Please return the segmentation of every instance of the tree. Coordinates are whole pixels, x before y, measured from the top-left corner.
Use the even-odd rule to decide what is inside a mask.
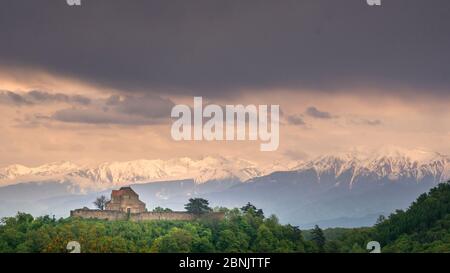
[[[187,204],[185,206],[186,211],[190,213],[192,213],[198,215],[210,212],[213,210],[209,207],[209,201],[205,199],[201,198],[191,198]]]
[[[186,253],[191,252],[193,238],[191,233],[186,230],[175,227],[169,231],[169,233],[159,238],[153,242],[152,251],[163,253]]]
[[[159,206],[157,208],[156,206],[153,210],[153,212],[163,213],[170,212],[174,212],[169,208],[163,208]]]
[[[106,202],[108,202],[108,199],[103,195],[97,198],[96,199],[93,203],[98,209],[103,210],[105,209]]]
[[[322,230],[318,225],[315,225],[315,227],[312,232],[312,239],[316,244],[318,247],[320,252],[323,252],[326,241],[326,239]]]
[[[239,231],[235,232],[229,229],[219,230],[217,242],[217,249],[219,252],[234,253],[240,253],[248,251],[249,243],[249,237],[244,233]]]
[[[255,206],[249,202],[246,205],[241,208],[241,211],[245,213],[250,213],[262,218],[264,218],[264,214],[262,209],[257,209],[256,206]]]
[[[264,224],[263,224],[258,228],[257,232],[257,236],[254,245],[254,250],[257,252],[264,252],[262,253],[274,252],[275,248],[277,244],[277,239],[272,232],[269,227],[268,227]]]
[[[386,217],[383,215],[381,215],[377,218],[375,226],[376,225],[378,225],[382,223],[386,220]]]

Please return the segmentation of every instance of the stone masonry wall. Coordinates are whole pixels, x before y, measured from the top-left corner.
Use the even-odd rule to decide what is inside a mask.
[[[142,213],[132,214],[131,213],[130,220],[135,221],[156,220],[193,220],[197,217],[195,215],[184,212],[146,212]]]
[[[120,211],[99,210],[81,209],[76,209],[78,210],[71,211],[70,216],[73,217],[77,217],[89,219],[90,218],[94,219],[113,220],[127,220],[127,214]]]
[[[209,213],[201,216],[197,216],[186,212],[143,212],[141,213],[131,213],[129,220],[132,221],[164,220],[179,220],[188,221],[200,218],[215,219],[219,220],[224,218],[224,213],[218,212]],[[78,209],[70,212],[70,217],[77,217],[87,219],[99,219],[115,221],[118,220],[128,220],[128,216],[126,212],[117,211],[81,209]]]

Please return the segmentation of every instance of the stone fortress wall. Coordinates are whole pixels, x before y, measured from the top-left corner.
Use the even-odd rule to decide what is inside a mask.
[[[87,219],[97,219],[114,221],[123,220],[137,221],[160,220],[181,220],[188,221],[198,219],[198,218],[215,219],[219,220],[224,218],[225,214],[221,212],[215,212],[209,213],[199,216],[190,213],[184,212],[152,212],[128,213],[120,211],[106,210],[77,209],[70,212],[70,217],[75,217]]]

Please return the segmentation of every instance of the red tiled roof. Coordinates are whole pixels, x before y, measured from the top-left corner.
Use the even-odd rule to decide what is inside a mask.
[[[114,197],[118,197],[123,195],[127,193],[129,193],[137,195],[130,187],[123,187],[118,190],[113,190],[112,192],[112,196]]]
[[[124,192],[121,190],[113,190],[112,192],[112,196],[115,197],[121,196]]]

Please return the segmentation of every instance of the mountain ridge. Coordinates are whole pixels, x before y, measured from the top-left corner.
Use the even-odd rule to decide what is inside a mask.
[[[10,185],[33,181],[53,181],[70,182],[88,190],[99,190],[139,183],[143,183],[191,179],[198,184],[216,180],[233,180],[243,182],[252,182],[261,177],[266,176],[278,171],[293,171],[298,173],[310,171],[314,172],[319,183],[323,175],[333,175],[339,184],[341,180],[347,184],[350,189],[363,177],[371,176],[380,179],[387,177],[394,182],[402,177],[408,177],[420,181],[426,176],[434,177],[435,182],[450,180],[450,156],[432,152],[404,150],[389,150],[376,153],[368,154],[354,152],[323,155],[310,160],[288,164],[275,164],[271,166],[260,166],[253,162],[242,159],[207,156],[197,160],[186,157],[164,160],[149,160],[145,159],[121,162],[105,162],[93,167],[80,166],[70,162],[51,163],[32,168],[17,164],[5,167],[0,169],[0,186]]]
[[[125,186],[130,184],[167,181],[191,179],[200,184],[208,181],[219,180],[235,180],[244,181],[254,177],[266,174],[266,170],[259,167],[254,163],[246,160],[238,159],[229,159],[222,157],[205,157],[198,160],[184,157],[175,159],[163,160],[139,160],[120,162],[106,162],[93,167],[79,166],[70,162],[54,163],[47,164],[32,168],[21,165],[13,165],[0,169],[0,185],[4,186],[33,181],[41,181],[54,180],[70,182],[77,184],[81,187],[94,190]]]
[[[99,195],[109,195],[111,190],[125,185],[133,187],[150,209],[157,206],[166,207],[180,210],[189,198],[200,197],[209,200],[212,206],[239,207],[250,202],[263,209],[265,213],[279,215],[281,221],[305,227],[309,227],[315,223],[331,226],[359,226],[376,221],[376,215],[391,213],[394,209],[403,208],[409,204],[420,194],[435,186],[449,177],[449,157],[436,153],[389,153],[356,154],[349,153],[326,155],[311,160],[300,162],[293,167],[279,164],[285,168],[263,168],[249,161],[210,157],[198,160],[184,158],[165,161],[161,160],[146,160],[110,163],[104,163],[92,168],[80,167],[64,162],[64,168],[57,168],[58,164],[48,164],[30,171],[23,166],[16,165],[7,170],[1,168],[0,175],[11,177],[14,172],[22,176],[25,182],[18,181],[14,184],[0,187],[0,216],[8,216],[20,211],[32,212],[37,215],[48,214],[67,216],[68,211],[92,204],[92,200]],[[41,180],[26,180],[30,174],[41,175]]]

